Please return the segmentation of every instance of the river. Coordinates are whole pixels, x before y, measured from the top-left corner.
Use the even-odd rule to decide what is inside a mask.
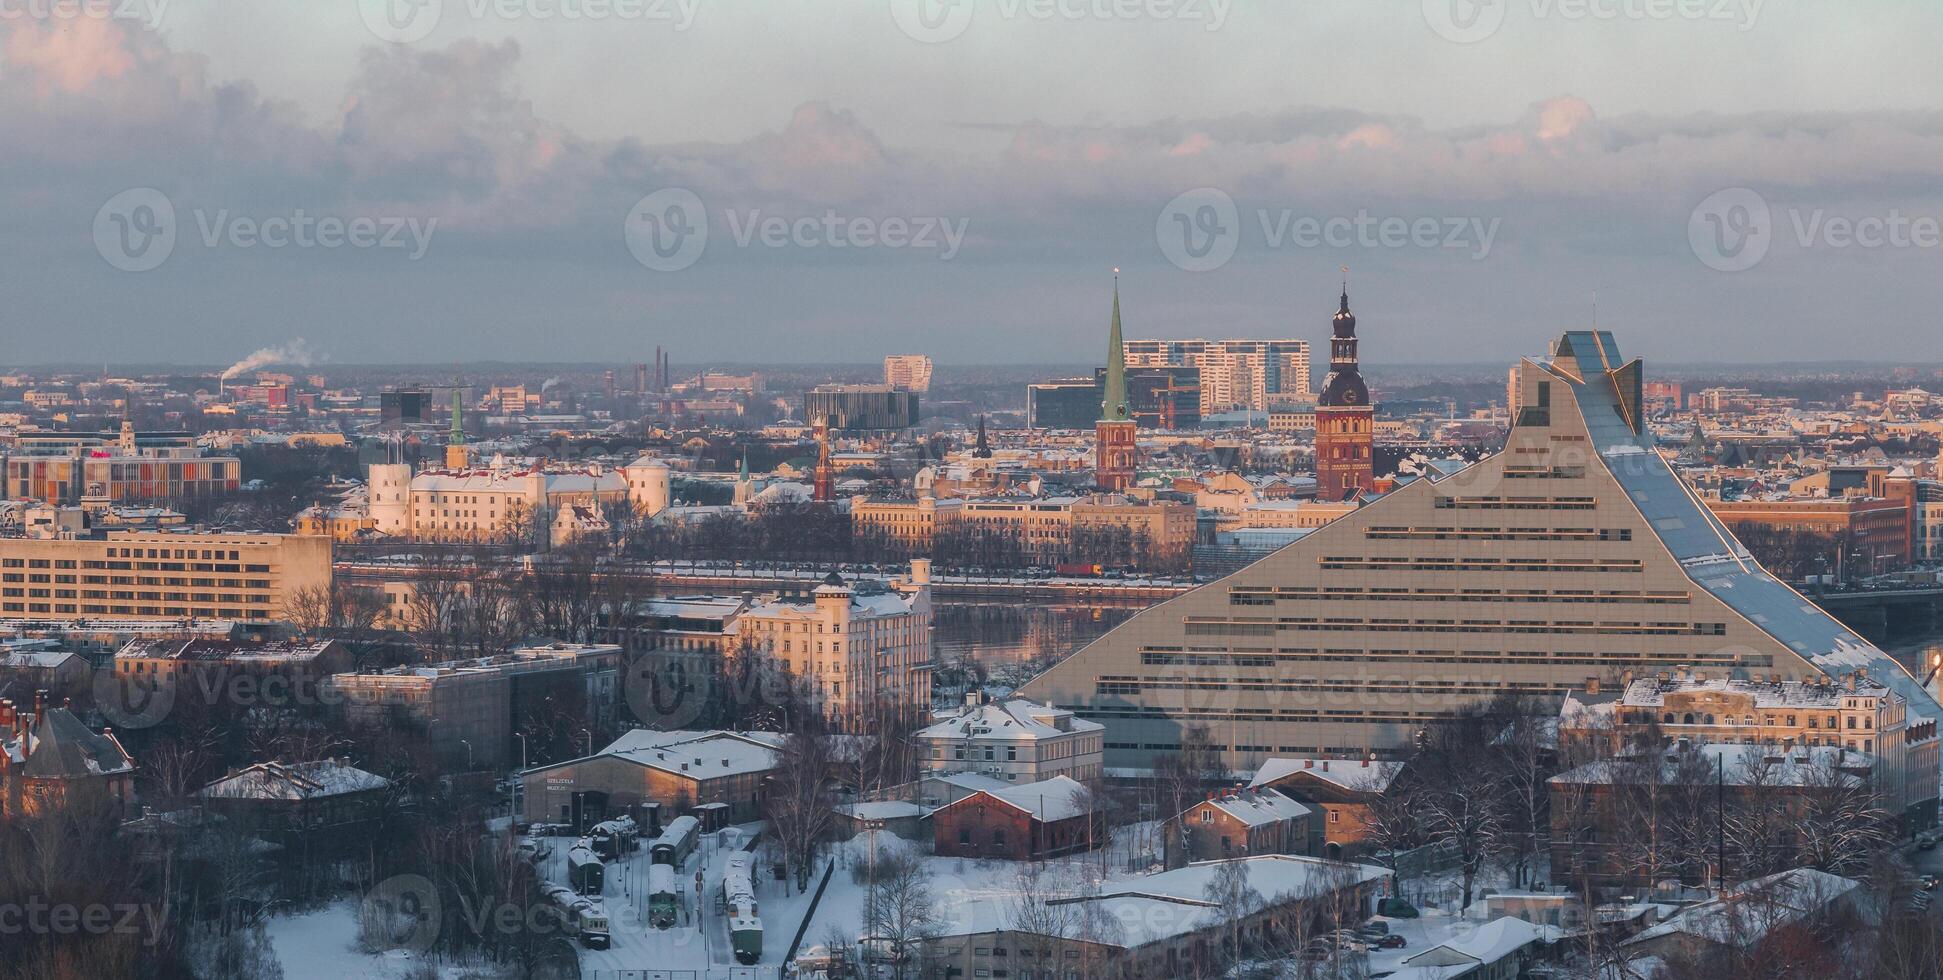
[[[1131,617],[1139,609],[1129,606],[1060,604],[957,602],[939,601],[934,608],[934,633],[937,659],[943,664],[967,658],[988,668],[1061,657],[1075,651]]]

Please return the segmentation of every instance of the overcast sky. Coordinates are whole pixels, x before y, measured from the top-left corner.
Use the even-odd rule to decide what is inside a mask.
[[[1676,360],[1942,360],[1943,3],[1922,0],[1066,0],[0,0],[0,365],[65,360],[220,362],[296,338],[333,361],[644,360],[662,343],[681,361],[861,361],[908,350],[959,363],[1088,361],[1103,349],[1112,270],[1119,266],[1128,336],[1305,337],[1321,352],[1342,266],[1349,266],[1367,361],[1503,360],[1598,317],[1629,354]]]

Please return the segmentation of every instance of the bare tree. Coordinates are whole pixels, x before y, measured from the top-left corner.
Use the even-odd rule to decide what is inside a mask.
[[[819,733],[799,732],[788,735],[778,751],[778,768],[771,777],[765,809],[773,835],[793,873],[799,892],[807,890],[816,860],[833,820],[833,802],[829,789],[835,763],[829,739]]]
[[[900,851],[878,854],[862,916],[873,945],[889,953],[894,980],[904,980],[909,967],[916,963],[924,942],[936,934],[938,924],[928,867],[921,858]]]
[[[1263,905],[1263,896],[1249,883],[1249,862],[1245,860],[1229,860],[1218,863],[1213,875],[1204,888],[1203,898],[1216,907],[1221,924],[1228,936],[1227,962],[1238,962],[1242,956],[1242,924]]]

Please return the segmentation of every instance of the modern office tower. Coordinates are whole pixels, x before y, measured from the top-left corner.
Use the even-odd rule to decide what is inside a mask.
[[[1060,429],[1083,430],[1097,421],[1102,401],[1102,379],[1084,378],[1050,380],[1029,384],[1027,388],[1027,427],[1035,429]]]
[[[1350,311],[1345,285],[1339,310],[1332,320],[1331,367],[1316,407],[1316,470],[1319,500],[1341,501],[1357,493],[1373,491],[1373,413],[1368,390],[1359,373],[1355,316]]]
[[[1021,695],[1106,725],[1107,767],[1140,767],[1178,747],[1186,726],[1204,726],[1232,769],[1252,768],[1273,755],[1403,756],[1426,725],[1504,693],[1558,699],[1593,680],[1616,687],[1625,671],[1654,675],[1686,666],[1729,677],[1821,682],[1863,669],[1907,702],[1915,765],[1935,771],[1937,702],[1901,665],[1765,571],[1670,468],[1641,419],[1641,363],[1623,364],[1609,332],[1569,332],[1545,356],[1522,359],[1515,372],[1512,428],[1503,451],[1441,480],[1410,481],[1227,578],[1146,610],[1019,689]]]
[[[919,417],[920,398],[917,393],[895,389],[888,385],[852,385],[832,384],[819,386],[805,394],[803,416],[809,420],[825,419],[831,428],[842,431],[895,430],[915,425]]]
[[[884,383],[899,390],[917,392],[928,392],[930,385],[933,367],[930,357],[920,354],[888,355],[884,360]]]
[[[1137,430],[1127,398],[1125,360],[1117,275],[1114,284],[1108,355],[1103,391],[1102,412],[1096,426],[1096,484],[1105,491],[1125,490],[1133,484],[1138,461]]]
[[[1301,340],[1192,340],[1139,340],[1126,342],[1125,357],[1128,368],[1191,367],[1198,369],[1201,414],[1210,415],[1238,411],[1260,412],[1314,401],[1309,385],[1310,363],[1309,343]]]

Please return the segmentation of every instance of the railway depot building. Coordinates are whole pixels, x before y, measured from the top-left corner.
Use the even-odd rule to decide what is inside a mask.
[[[594,755],[523,771],[522,823],[556,822],[584,826],[628,813],[636,805],[659,804],[677,816],[701,810],[705,829],[760,819],[760,795],[764,780],[778,768],[776,749],[781,736],[756,733],[632,730]]]
[[[1204,726],[1233,770],[1254,769],[1273,756],[1402,758],[1425,725],[1503,693],[1553,698],[1633,670],[1643,676],[1687,665],[1721,676],[1816,682],[1862,670],[1905,700],[1908,728],[1926,737],[1910,749],[1935,769],[1937,702],[1903,667],[1768,573],[1667,465],[1642,421],[1640,361],[1622,362],[1610,333],[1573,331],[1556,340],[1548,356],[1523,358],[1509,376],[1512,428],[1502,451],[1446,478],[1410,482],[1226,578],[1144,611],[1019,689],[1020,695],[1104,724],[1107,767],[1141,767],[1178,747],[1187,726]]]

